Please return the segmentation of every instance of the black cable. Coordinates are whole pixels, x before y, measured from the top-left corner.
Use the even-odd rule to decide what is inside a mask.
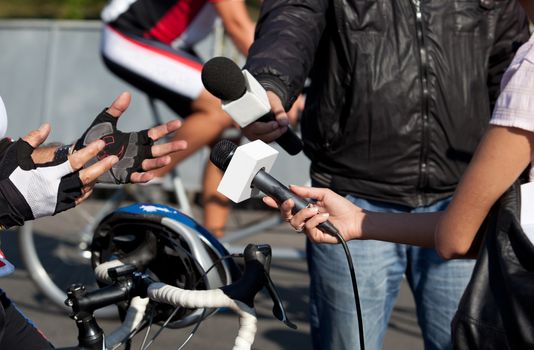
[[[352,283],[353,291],[355,300],[357,315],[359,334],[360,350],[365,350],[365,346],[363,324],[363,320],[358,289],[354,266],[352,257],[348,248],[347,242],[345,240],[336,228],[334,233],[339,242],[343,247],[347,260]]]

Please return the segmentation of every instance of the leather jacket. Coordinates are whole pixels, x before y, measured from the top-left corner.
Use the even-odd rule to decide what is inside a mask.
[[[519,45],[528,40],[528,21],[518,2],[513,0],[264,0],[256,31],[256,37],[245,66],[267,90],[271,90],[280,96],[287,109],[299,94],[307,77],[311,77],[311,85],[307,91],[306,105],[301,122],[305,153],[311,160],[311,176],[315,182],[343,194],[351,193],[364,198],[415,207],[424,206],[451,195],[489,121],[492,107],[498,95],[500,79]]]
[[[463,295],[452,323],[452,336],[453,348],[457,350],[499,350],[534,349],[534,246],[522,229],[520,222],[521,194],[519,182],[516,182],[493,207],[476,237],[485,238],[472,277]]]

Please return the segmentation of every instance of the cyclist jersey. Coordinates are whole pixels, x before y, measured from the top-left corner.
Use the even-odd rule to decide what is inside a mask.
[[[127,35],[139,36],[156,40],[176,48],[189,48],[203,39],[209,34],[217,17],[217,13],[211,3],[218,0],[112,0],[103,10],[101,16],[103,21],[107,23],[117,30]]]

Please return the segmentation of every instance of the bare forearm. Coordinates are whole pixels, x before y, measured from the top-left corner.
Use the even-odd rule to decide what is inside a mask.
[[[255,26],[249,16],[244,2],[236,0],[227,0],[215,3],[216,10],[221,18],[225,29],[235,45],[243,55],[247,55],[254,38],[254,32]]]
[[[411,213],[388,213],[368,212],[362,215],[364,215],[361,225],[362,235],[362,239],[370,239],[418,246],[430,248],[434,248],[434,232],[437,224],[443,213],[443,212],[410,214]]]

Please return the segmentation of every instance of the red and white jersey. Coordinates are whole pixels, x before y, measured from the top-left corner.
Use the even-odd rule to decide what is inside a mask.
[[[217,14],[211,3],[218,0],[111,0],[101,13],[102,20],[121,32],[130,35],[134,35],[156,40],[176,48],[188,48],[205,38],[212,30]]]

